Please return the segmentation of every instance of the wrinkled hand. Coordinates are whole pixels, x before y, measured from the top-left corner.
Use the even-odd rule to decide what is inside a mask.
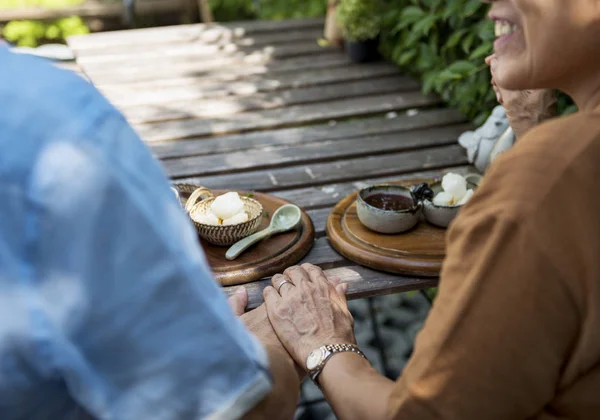
[[[495,71],[497,60],[494,54],[484,60],[490,66],[492,75],[492,85],[497,97],[498,102],[503,105],[506,111],[509,122],[517,138],[521,137],[529,130],[543,121],[556,116],[557,112],[556,108],[557,100],[555,90],[547,89],[516,91],[512,91],[504,89],[498,86],[495,79]]]
[[[264,346],[276,351],[279,351],[291,357],[276,335],[267,315],[265,303],[250,312],[244,312],[248,302],[248,295],[245,287],[239,287],[235,292],[228,300],[230,306],[235,315],[239,318],[249,331],[251,331],[261,342]],[[295,367],[300,380],[304,378],[304,370],[297,365]]]
[[[268,287],[263,291],[269,319],[279,339],[298,365],[305,367],[306,360],[310,352],[324,345],[338,343],[356,343],[353,328],[353,318],[349,311],[345,296],[347,285],[329,281],[320,268],[310,264],[304,264],[300,266],[289,267],[283,274],[275,275],[272,279],[273,287]],[[276,289],[286,280],[290,282],[282,285],[278,293]]]

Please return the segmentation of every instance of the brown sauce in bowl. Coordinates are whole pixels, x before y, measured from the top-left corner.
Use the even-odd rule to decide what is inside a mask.
[[[367,197],[364,201],[368,204],[379,209],[390,211],[398,211],[410,209],[414,206],[414,202],[412,198],[401,195],[392,194],[379,193]]]

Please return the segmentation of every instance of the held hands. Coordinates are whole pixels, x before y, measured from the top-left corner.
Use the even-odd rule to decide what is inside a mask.
[[[556,107],[557,102],[556,93],[550,89],[515,91],[506,90],[498,86],[495,79],[495,70],[497,63],[496,55],[491,55],[484,60],[490,66],[492,75],[492,85],[497,97],[498,102],[504,106],[510,124],[517,138],[521,137],[529,130],[541,122],[555,116],[557,112]]]
[[[310,352],[324,345],[339,343],[356,344],[353,328],[354,322],[347,305],[345,294],[347,290],[347,284],[340,284],[338,280],[329,280],[319,267],[309,264],[300,266],[293,266],[272,278],[273,287],[267,287],[264,291],[265,304],[252,311],[244,313],[248,300],[247,291],[241,286],[228,300],[233,311],[251,332],[255,334],[265,346],[289,353],[296,363],[296,368],[300,377],[304,376],[306,360]]]
[[[310,264],[304,264],[300,266],[289,267],[283,274],[275,275],[272,279],[273,287],[267,287],[263,292],[268,317],[278,338],[298,365],[305,367],[306,360],[310,352],[324,345],[338,343],[355,344],[352,316],[349,311],[345,296],[347,285],[328,280],[320,268]]]

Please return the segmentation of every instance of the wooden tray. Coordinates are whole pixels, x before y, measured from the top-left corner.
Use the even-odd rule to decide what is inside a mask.
[[[222,247],[213,245],[201,239],[200,241],[215,277],[222,285],[229,286],[242,284],[257,280],[280,272],[301,260],[313,246],[315,234],[313,223],[308,215],[302,210],[302,222],[299,230],[276,235],[260,242],[246,251],[235,260],[229,261],[224,257],[228,247]],[[266,228],[270,222],[270,217],[276,209],[285,204],[290,204],[288,201],[268,194],[253,192],[253,198],[261,203],[266,213],[260,229]],[[188,200],[189,192],[181,192],[182,201]],[[213,194],[218,195],[228,191],[212,190]],[[247,195],[248,191],[237,191],[241,195]]]
[[[445,254],[445,230],[431,225],[423,220],[409,232],[392,235],[381,234],[370,230],[362,225],[358,218],[356,210],[357,191],[342,200],[335,206],[328,218],[326,228],[328,238],[331,244],[340,254],[357,263],[371,268],[387,272],[408,275],[428,276],[435,277],[439,275]],[[414,185],[425,180],[414,180],[398,183],[404,185]]]

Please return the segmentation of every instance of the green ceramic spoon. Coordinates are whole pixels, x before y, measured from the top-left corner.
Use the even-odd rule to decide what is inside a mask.
[[[291,230],[295,228],[300,224],[302,215],[300,208],[291,204],[286,204],[275,211],[271,219],[270,225],[265,229],[247,237],[239,241],[230,247],[226,253],[226,260],[233,260],[248,248],[256,243],[273,235]]]

